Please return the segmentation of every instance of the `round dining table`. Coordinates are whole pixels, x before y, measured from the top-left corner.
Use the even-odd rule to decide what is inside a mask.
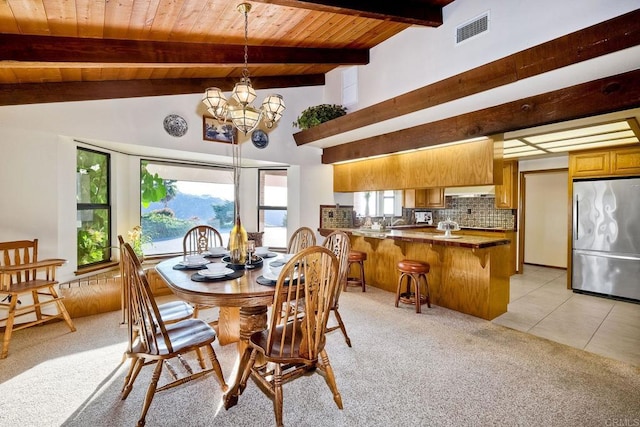
[[[183,256],[179,256],[162,261],[156,265],[155,269],[175,295],[188,302],[209,306],[215,306],[221,308],[217,328],[218,338],[221,345],[237,342],[240,355],[246,347],[250,336],[254,332],[266,329],[267,325],[267,307],[272,303],[275,287],[275,281],[270,285],[260,285],[258,280],[271,260],[265,260],[262,265],[251,269],[244,269],[236,271],[227,277],[209,279],[196,274],[198,269],[185,268],[181,263]],[[222,262],[220,258],[211,260],[211,262]],[[261,278],[262,283],[269,282]]]

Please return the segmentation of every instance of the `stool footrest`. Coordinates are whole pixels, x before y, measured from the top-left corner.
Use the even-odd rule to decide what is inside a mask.
[[[405,292],[406,293],[401,293],[400,296],[399,301],[406,304],[410,304],[412,305],[416,303],[415,294],[414,292],[407,293]],[[420,304],[425,304],[429,301],[428,300],[427,296],[421,295],[420,298]]]

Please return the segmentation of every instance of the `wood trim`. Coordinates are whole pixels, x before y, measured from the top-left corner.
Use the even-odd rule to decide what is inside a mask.
[[[326,164],[385,154],[448,143],[485,135],[493,135],[525,128],[613,112],[640,106],[640,69],[545,93],[433,122],[324,149],[321,162]]]
[[[117,81],[96,81],[47,83],[0,84],[0,106],[57,102],[65,102],[104,99],[126,98],[198,93],[203,92],[206,87],[218,87],[223,91],[231,91],[238,79],[234,78],[217,78],[215,79],[160,79]],[[252,77],[251,82],[254,89],[314,86],[325,84],[325,74],[304,75],[275,77]]]
[[[242,45],[128,40],[9,34],[0,34],[0,45],[4,46],[0,53],[0,61],[14,61],[31,63],[64,64],[64,68],[81,68],[91,64],[118,64],[122,67],[143,64],[153,64],[159,68],[165,66],[174,67],[179,64],[190,65],[197,64],[210,65],[214,64],[243,66],[244,60],[244,52]],[[369,49],[347,49],[258,46],[251,46],[251,65],[278,64],[305,64],[364,65],[369,63]]]
[[[432,1],[427,2],[418,0],[405,0],[401,2],[369,2],[346,0],[319,1],[281,0],[257,0],[253,2],[274,4],[287,7],[306,9],[315,11],[370,18],[403,23],[433,27],[437,27],[443,24],[442,8],[454,0],[437,1],[437,5]]]

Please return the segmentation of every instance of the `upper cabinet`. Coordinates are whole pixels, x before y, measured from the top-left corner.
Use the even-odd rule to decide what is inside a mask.
[[[404,191],[404,201],[403,206],[406,208],[445,208],[445,201],[444,188],[428,188],[426,189],[409,189]]]
[[[503,161],[503,181],[502,185],[495,185],[495,206],[499,209],[518,209],[518,165],[517,161]]]
[[[597,150],[570,154],[570,177],[594,177],[635,175],[640,174],[640,147],[631,147],[629,148],[602,150]]]

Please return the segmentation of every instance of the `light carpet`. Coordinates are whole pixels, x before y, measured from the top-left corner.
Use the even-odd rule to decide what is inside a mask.
[[[344,404],[344,410],[338,409],[321,375],[312,375],[284,385],[284,423],[290,426],[483,426],[487,425],[552,426],[640,426],[640,368],[500,326],[487,321],[439,307],[423,308],[423,314],[416,314],[412,306],[394,307],[394,294],[369,287],[366,293],[351,290],[342,294],[340,309],[354,348],[347,347],[339,330],[329,334],[327,348]],[[120,392],[128,365],[121,363],[126,344],[126,329],[119,326],[120,312],[75,319],[77,332],[71,334],[63,323],[30,328],[14,333],[8,358],[0,361],[0,426],[133,426],[138,418],[153,367],[144,367],[128,399],[120,400]],[[156,394],[146,419],[148,426],[263,426],[275,424],[272,403],[251,380],[236,406],[227,411],[222,406],[222,393],[213,375]],[[220,346],[214,343],[227,382],[231,381],[237,355],[235,345]]]

